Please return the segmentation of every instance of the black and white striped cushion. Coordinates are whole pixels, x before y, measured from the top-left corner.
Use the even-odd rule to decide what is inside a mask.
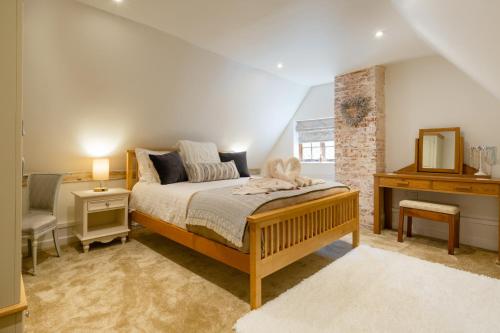
[[[188,176],[189,182],[205,182],[219,180],[240,178],[237,168],[233,160],[229,162],[213,163],[186,163],[185,165]]]

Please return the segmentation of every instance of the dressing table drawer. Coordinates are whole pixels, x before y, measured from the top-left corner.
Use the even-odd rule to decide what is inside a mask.
[[[486,195],[498,195],[499,191],[498,185],[494,184],[482,184],[474,183],[458,182],[438,181],[434,181],[432,188],[435,190],[450,192],[459,193],[466,193]]]
[[[416,189],[431,189],[431,181],[425,180],[408,179],[390,178],[380,178],[380,186],[391,187],[407,188]]]

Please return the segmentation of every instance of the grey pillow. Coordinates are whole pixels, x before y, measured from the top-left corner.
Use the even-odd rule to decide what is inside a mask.
[[[230,153],[219,153],[220,158],[221,162],[225,162],[234,161],[238,170],[240,177],[250,177],[247,162],[246,152],[240,152],[232,153],[228,152]]]
[[[187,172],[189,181],[194,183],[212,181],[228,179],[233,179],[240,178],[239,173],[233,160],[229,162],[213,163],[186,163],[185,167]]]
[[[167,154],[159,155],[149,155],[149,159],[150,158],[159,176],[162,185],[164,185],[179,182],[187,181],[188,179],[182,160],[178,152],[172,152]]]

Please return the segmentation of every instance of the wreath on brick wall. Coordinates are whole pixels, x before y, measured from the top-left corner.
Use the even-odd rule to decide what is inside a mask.
[[[369,111],[369,107],[370,97],[355,96],[357,97],[350,98],[346,100],[341,103],[341,113],[346,122],[350,126],[355,127],[365,118]]]

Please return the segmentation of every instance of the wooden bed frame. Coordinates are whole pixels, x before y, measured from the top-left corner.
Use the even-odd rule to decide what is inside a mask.
[[[246,273],[250,274],[250,304],[252,309],[260,307],[262,302],[261,291],[261,282],[263,278],[346,235],[352,232],[352,243],[354,248],[359,245],[359,191],[350,191],[317,199],[283,208],[253,215],[247,218],[250,234],[250,253],[247,254],[190,232],[164,221],[139,211],[132,211],[132,219],[143,226],[172,240]],[[127,166],[126,175],[127,187],[130,191],[138,179],[137,161],[134,150],[127,150]],[[154,149],[160,151],[172,151],[176,149],[170,148],[164,149]]]

